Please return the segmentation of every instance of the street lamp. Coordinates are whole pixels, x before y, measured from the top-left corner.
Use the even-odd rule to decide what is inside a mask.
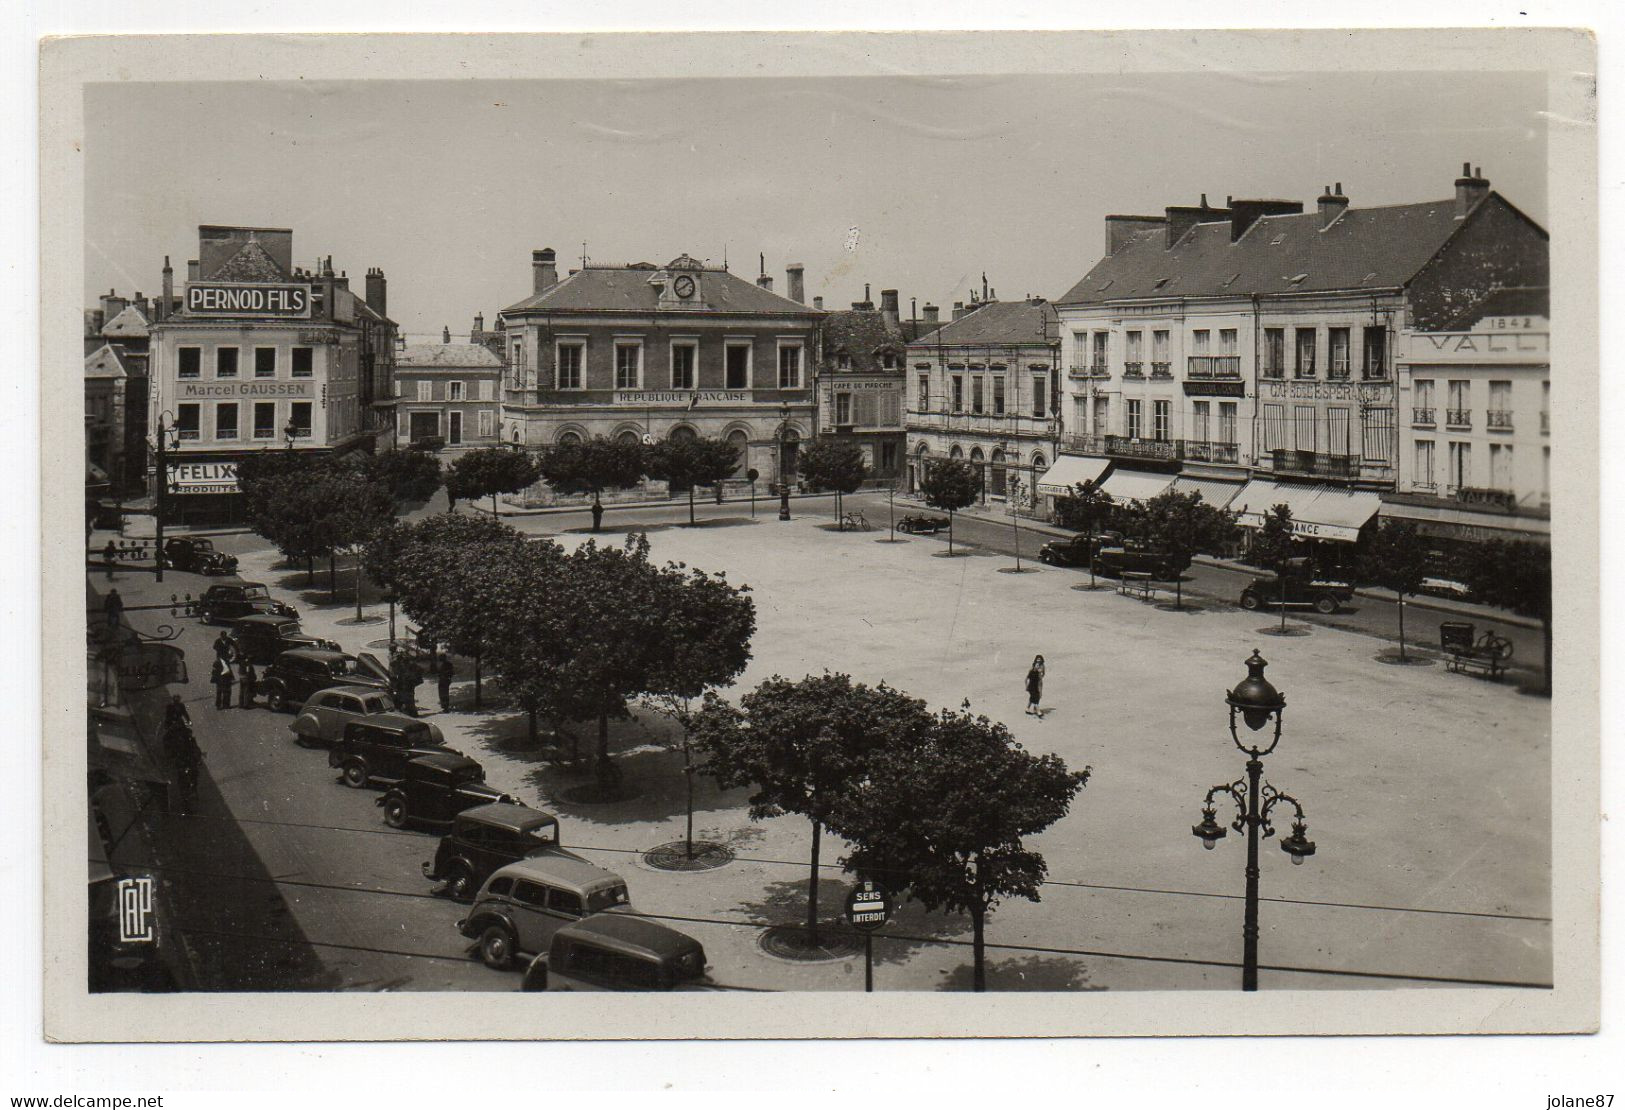
[[[788,449],[790,430],[790,409],[787,403],[781,407],[781,421],[777,433],[779,448],[780,507],[778,520],[783,521],[791,520],[789,501]]]
[[[1296,866],[1315,853],[1315,843],[1307,839],[1307,827],[1302,807],[1296,799],[1261,780],[1262,758],[1272,752],[1280,741],[1285,697],[1262,676],[1267,663],[1256,649],[1246,663],[1249,675],[1225,696],[1230,709],[1229,729],[1234,744],[1248,756],[1245,778],[1210,788],[1204,798],[1201,822],[1191,827],[1194,835],[1203,841],[1204,848],[1211,850],[1226,834],[1226,828],[1216,820],[1215,795],[1227,794],[1236,805],[1237,813],[1229,828],[1248,833],[1244,917],[1243,991],[1257,991],[1259,870],[1258,849],[1260,830],[1266,839],[1275,833],[1270,817],[1277,803],[1290,805],[1295,813],[1291,833],[1280,845]],[[1238,713],[1249,731],[1259,732],[1273,721],[1274,727],[1267,746],[1243,743],[1236,726]]]
[[[173,447],[178,447],[181,431],[170,423],[166,425],[166,416],[172,422],[175,415],[169,410],[164,410],[159,413],[154,437],[150,444],[154,452],[156,467],[155,496],[155,548],[154,552],[156,581],[162,583],[164,579],[164,528],[167,490],[169,485],[169,473],[167,463],[167,453]]]
[[[384,598],[388,604],[389,626],[389,651],[392,659],[396,649],[396,625],[395,608],[398,597],[398,593],[391,587],[385,591]]]

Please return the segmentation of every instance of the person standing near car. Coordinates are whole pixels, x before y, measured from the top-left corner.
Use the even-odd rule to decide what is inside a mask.
[[[1028,695],[1028,705],[1025,712],[1042,719],[1043,713],[1040,706],[1045,670],[1044,656],[1036,655],[1026,677],[1026,688]]]
[[[437,685],[437,691],[441,711],[446,712],[450,711],[451,693],[451,685],[455,672],[450,653],[446,652],[441,655],[436,669]]]
[[[228,665],[234,662],[238,654],[236,645],[227,631],[223,630],[213,643],[213,650],[217,660]]]
[[[216,687],[215,709],[229,709],[231,705],[231,690],[234,680],[233,672],[231,663],[225,659],[217,656],[212,670],[211,681]]]
[[[254,708],[254,700],[257,684],[257,673],[251,659],[244,655],[239,661],[239,707],[245,709]]]
[[[111,630],[116,631],[121,622],[124,605],[121,597],[115,587],[109,590],[104,599],[104,614],[107,627]]]
[[[106,577],[110,580],[113,576],[113,568],[117,557],[117,553],[114,542],[109,539],[103,549],[103,555]]]

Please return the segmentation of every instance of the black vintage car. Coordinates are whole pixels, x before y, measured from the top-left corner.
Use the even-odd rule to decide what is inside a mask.
[[[272,711],[286,711],[302,706],[316,691],[336,686],[368,686],[382,690],[389,690],[388,673],[372,655],[352,656],[335,650],[301,648],[282,652],[260,678],[259,687]]]
[[[440,840],[434,859],[422,865],[424,877],[444,884],[442,892],[459,901],[468,901],[495,870],[509,863],[543,852],[560,852],[558,819],[549,813],[512,803],[493,803],[464,810],[454,817],[451,830]]]
[[[295,608],[271,597],[265,584],[257,582],[237,582],[211,585],[203,594],[197,606],[198,614],[205,624],[227,624],[240,617],[261,613],[298,620],[299,614]]]
[[[1126,572],[1147,574],[1158,581],[1174,581],[1189,567],[1189,561],[1129,540],[1119,545],[1102,547],[1096,554],[1095,567],[1098,572],[1113,576],[1120,576]]]
[[[203,537],[181,536],[166,540],[161,555],[165,567],[173,570],[210,575],[222,575],[235,574],[239,565],[236,557],[216,550],[211,540]]]
[[[241,655],[260,667],[272,663],[283,653],[294,649],[309,648],[336,651],[340,648],[336,642],[305,633],[296,619],[268,613],[257,613],[239,617],[231,623],[230,635]],[[294,702],[296,706],[304,702],[301,696]]]
[[[945,516],[934,516],[926,514],[911,514],[897,521],[895,527],[897,531],[913,534],[935,534],[948,528],[950,523],[949,518]]]
[[[1342,605],[1354,597],[1354,588],[1349,583],[1317,580],[1301,574],[1288,574],[1285,579],[1284,606],[1289,607],[1311,607],[1321,614],[1329,615],[1338,612]],[[1279,576],[1254,578],[1243,590],[1239,600],[1240,607],[1246,610],[1256,610],[1269,606],[1281,606],[1283,602],[1282,580]]]
[[[329,766],[340,769],[343,783],[354,788],[364,787],[376,779],[392,783],[403,778],[408,763],[416,757],[446,752],[441,737],[424,722],[399,714],[377,714],[366,719],[345,724],[341,738],[329,749]]]
[[[1090,563],[1091,539],[1086,533],[1045,543],[1039,550],[1040,561],[1052,566],[1086,566]],[[1097,553],[1105,547],[1122,545],[1121,534],[1109,531],[1097,532],[1092,541],[1093,550]]]
[[[394,828],[403,828],[410,824],[441,828],[451,825],[456,815],[475,806],[493,803],[516,803],[514,798],[484,784],[484,770],[477,761],[455,752],[445,750],[416,756],[406,761],[400,779],[389,786],[378,799],[386,824]]]

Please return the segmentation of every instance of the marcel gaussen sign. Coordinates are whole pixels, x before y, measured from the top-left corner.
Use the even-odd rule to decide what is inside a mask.
[[[186,313],[195,316],[247,316],[297,319],[311,316],[312,288],[309,284],[293,283],[252,283],[194,282],[186,285]]]
[[[235,462],[181,462],[169,464],[170,492],[183,495],[210,494],[230,494],[239,492]]]
[[[247,379],[243,380],[184,380],[176,383],[177,400],[214,400],[296,398],[310,399],[316,396],[313,380],[284,381]]]

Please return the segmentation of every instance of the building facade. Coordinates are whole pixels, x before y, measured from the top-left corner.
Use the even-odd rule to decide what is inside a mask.
[[[1301,536],[1331,544],[1353,544],[1401,480],[1401,402],[1396,364],[1401,338],[1409,329],[1436,327],[1506,286],[1545,283],[1547,234],[1465,167],[1453,199],[1363,209],[1351,207],[1340,186],[1326,189],[1311,212],[1295,201],[1250,200],[1167,208],[1162,216],[1110,216],[1106,223],[1106,255],[1058,304],[1066,363],[1065,448],[1116,497],[1142,500],[1170,488],[1202,491],[1206,499],[1237,510],[1243,526],[1257,526],[1273,504],[1288,503]],[[1331,563],[1347,554],[1328,550]]]
[[[126,358],[120,349],[109,343],[104,343],[86,357],[84,365],[84,410],[86,443],[87,489],[115,491],[122,489],[121,477],[126,471],[125,461],[126,389],[131,376]]]
[[[1014,478],[1022,510],[1046,515],[1052,498],[1033,495],[1037,479],[1048,472],[1056,457],[1061,426],[1058,417],[1060,350],[1055,309],[1046,300],[1034,297],[1016,301],[978,300],[955,306],[952,320],[909,344],[906,423],[908,435],[908,490],[918,490],[927,467],[937,458],[963,459],[979,474],[983,500],[1006,501]]]
[[[151,373],[150,421],[175,430],[168,457],[168,511],[181,521],[233,520],[241,510],[234,465],[248,452],[273,448],[328,453],[370,449],[393,438],[395,326],[385,315],[385,279],[381,270],[368,271],[365,299],[351,291],[345,274],[333,272],[330,258],[315,272],[293,267],[291,230],[204,225],[199,228],[200,258],[188,263],[188,278],[177,310],[152,324],[149,365]]]
[[[474,338],[468,343],[453,342],[448,328],[439,343],[404,344],[397,350],[395,376],[397,403],[396,446],[439,440],[447,449],[494,446],[500,444],[501,392],[504,364],[491,347]]]
[[[1385,494],[1382,516],[1411,520],[1444,548],[1487,539],[1526,538],[1549,543],[1551,494],[1550,433],[1549,293],[1546,288],[1514,288],[1497,292],[1456,320],[1433,330],[1414,329],[1404,333],[1398,366],[1401,412],[1400,479],[1393,494]]]
[[[92,390],[91,377],[109,374],[108,357],[115,358],[123,373],[117,408],[120,414],[118,428],[96,426],[95,433],[101,444],[95,453],[113,460],[112,469],[106,471],[105,479],[113,493],[133,493],[141,488],[145,478],[150,324],[164,309],[163,298],[150,300],[142,291],[127,299],[112,290],[100,297],[97,309],[87,310],[85,340],[87,391]],[[112,350],[114,356],[102,355],[103,347]]]
[[[873,480],[891,485],[901,476],[906,452],[906,434],[903,421],[907,339],[899,313],[898,290],[882,290],[879,310],[869,298],[866,286],[864,301],[853,302],[851,309],[831,312],[822,321],[822,341],[816,383],[818,435],[851,441],[861,449]]]
[[[812,435],[816,419],[813,385],[820,320],[824,314],[802,304],[801,267],[789,267],[789,297],[775,294],[765,273],[754,283],[684,255],[662,266],[646,263],[611,266],[590,265],[559,279],[552,249],[533,252],[533,294],[500,312],[500,325],[509,343],[502,412],[502,441],[532,449],[601,435],[626,442],[651,442],[671,437],[699,436],[723,439],[740,448],[739,479],[754,468],[768,481],[795,477],[799,444]]]

